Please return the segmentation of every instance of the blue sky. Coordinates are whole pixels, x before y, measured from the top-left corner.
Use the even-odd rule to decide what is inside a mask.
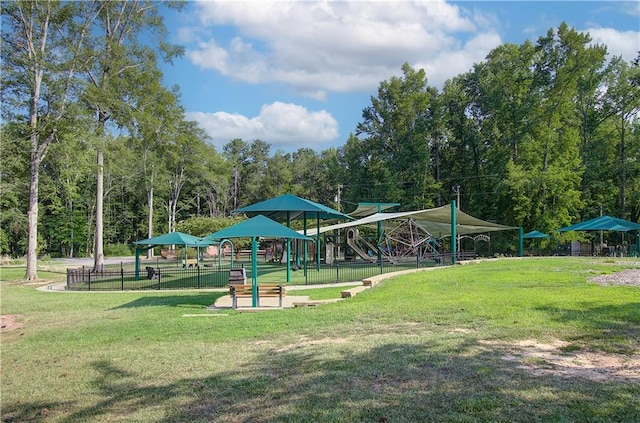
[[[381,82],[401,74],[400,68],[405,61],[415,68],[424,68],[430,84],[439,88],[447,80],[470,69],[474,63],[481,62],[492,49],[506,42],[519,44],[528,39],[535,41],[550,28],[556,28],[564,21],[577,30],[589,32],[595,42],[607,44],[611,55],[621,55],[627,60],[632,60],[640,49],[640,2],[588,1],[409,1],[209,1],[189,1],[181,12],[164,12],[170,41],[185,46],[186,54],[171,65],[163,65],[166,85],[179,85],[188,119],[197,121],[207,132],[218,149],[235,137],[250,141],[260,139],[272,145],[272,153],[278,149],[289,152],[305,147],[319,151],[343,145],[361,120],[363,108],[369,105]]]

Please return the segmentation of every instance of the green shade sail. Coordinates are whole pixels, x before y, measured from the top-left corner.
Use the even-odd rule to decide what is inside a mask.
[[[246,220],[235,224],[229,227],[216,232],[205,237],[206,240],[219,240],[231,238],[252,238],[256,237],[269,238],[281,238],[300,239],[313,241],[313,238],[301,234],[273,220],[262,215],[258,215]]]
[[[534,230],[523,235],[524,240],[525,239],[537,239],[550,238],[551,236],[547,234]]]
[[[605,215],[569,226],[559,229],[553,232],[582,231],[621,231],[623,232],[635,230],[640,230],[640,224],[625,220]]]
[[[197,247],[215,244],[212,240],[204,240],[201,238],[181,232],[172,232],[166,234],[151,238],[134,242],[137,245],[181,245],[191,247]]]
[[[289,194],[285,194],[280,196],[244,207],[234,210],[233,213],[243,213],[250,217],[258,215],[263,215],[276,221],[285,221],[288,219],[294,219],[302,217],[306,214],[308,218],[351,220],[351,217],[338,211],[318,203]]]
[[[451,211],[451,205],[446,205],[438,208],[404,212],[378,213],[350,222],[328,226],[320,228],[321,233],[337,229],[341,229],[353,226],[370,224],[388,220],[414,219],[417,222],[428,232],[435,237],[440,238],[451,235],[453,218]],[[517,227],[507,226],[481,220],[456,209],[455,212],[455,230],[457,235],[463,235],[496,231],[519,229]],[[316,234],[315,230],[311,229],[308,234]]]
[[[149,249],[153,246],[162,245],[181,245],[187,247],[195,247],[197,248],[215,244],[214,240],[207,240],[185,233],[175,231],[155,237],[133,242],[137,247],[135,253],[135,280],[139,280],[140,254],[141,250]]]

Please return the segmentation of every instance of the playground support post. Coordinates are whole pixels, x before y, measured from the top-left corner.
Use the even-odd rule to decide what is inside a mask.
[[[316,239],[317,237],[316,246],[316,269],[319,273],[320,269],[321,254],[320,247],[321,242],[320,225],[320,214],[318,211],[316,214]]]
[[[136,248],[135,251],[135,280],[137,281],[139,280],[139,276],[140,256],[140,249]]]
[[[257,295],[258,291],[257,280],[257,238],[252,236],[251,248],[252,272],[252,307],[257,307]]]
[[[304,275],[306,278],[307,274],[307,263],[308,247],[306,239],[303,243],[303,267]],[[304,235],[307,236],[307,216],[306,212],[303,212],[303,219]]]
[[[457,248],[457,221],[456,223],[457,213],[456,200],[452,200],[451,205],[451,240],[452,260],[452,264],[456,264]]]
[[[291,241],[288,237],[286,240],[286,282],[289,283],[291,279]],[[290,228],[291,226],[290,211],[287,211],[287,227]]]

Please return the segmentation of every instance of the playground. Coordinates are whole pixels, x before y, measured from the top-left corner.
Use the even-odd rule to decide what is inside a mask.
[[[524,239],[546,239],[552,237],[536,230],[523,235],[523,229],[484,221],[458,210],[454,200],[450,205],[417,211],[387,212],[398,203],[363,203],[349,215],[289,194],[235,210],[249,219],[203,237],[174,232],[136,242],[135,266],[121,262],[119,267],[105,266],[99,269],[67,268],[66,290],[123,290],[216,289],[230,286],[230,271],[243,267],[247,282],[254,287],[254,304],[257,299],[258,282],[298,285],[356,282],[368,277],[401,270],[440,266],[480,257],[492,257],[492,232],[509,232],[518,243],[517,256],[524,256]],[[627,248],[633,256],[638,250],[640,224],[604,216],[554,231],[613,231],[622,233],[623,239],[631,240],[635,231],[635,243]],[[180,246],[182,252],[178,255],[163,252],[162,257],[151,261],[139,258],[144,251],[159,246]],[[234,238],[251,238],[251,250],[234,251]],[[586,251],[580,243],[571,243],[569,253],[565,254],[558,247],[556,255],[581,255]],[[302,220],[303,230],[291,230],[292,220]]]

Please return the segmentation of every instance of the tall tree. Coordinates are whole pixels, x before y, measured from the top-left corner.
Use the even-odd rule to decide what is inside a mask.
[[[43,237],[48,247],[50,254],[74,257],[80,251],[84,252],[80,247],[85,245],[87,240],[86,225],[86,206],[88,199],[86,186],[93,188],[92,174],[94,170],[90,157],[91,152],[90,145],[86,138],[87,125],[82,126],[78,125],[73,131],[67,131],[61,136],[59,141],[51,145],[49,154],[43,163],[41,199]]]
[[[627,218],[627,138],[630,128],[638,118],[640,111],[640,74],[640,67],[637,60],[629,64],[619,57],[614,57],[611,63],[611,70],[606,81],[607,85],[606,94],[604,99],[605,109],[614,119],[618,134],[619,164],[619,215],[623,218]]]
[[[50,1],[16,1],[2,3],[3,30],[2,35],[2,74],[3,118],[8,121],[22,121],[26,127],[25,133],[29,141],[30,159],[30,182],[28,216],[28,242],[25,280],[37,279],[38,217],[40,167],[50,145],[57,140],[65,119],[75,115],[68,112],[69,105],[75,97],[74,89],[77,85],[75,78],[79,67],[78,54],[89,34],[91,15],[79,12],[77,3]]]
[[[151,77],[147,79],[147,83],[144,90],[140,93],[133,108],[130,120],[126,123],[126,127],[131,137],[132,145],[139,159],[139,164],[142,168],[143,178],[141,182],[146,197],[147,221],[147,230],[145,235],[149,238],[153,237],[154,223],[155,189],[159,182],[159,175],[162,171],[164,164],[161,159],[168,147],[176,136],[175,125],[184,119],[184,112],[179,103],[177,88],[171,91],[162,86],[160,73],[154,69],[150,69]],[[148,249],[147,258],[153,257],[153,249]]]
[[[158,3],[150,0],[132,0],[104,2],[98,1],[83,3],[89,10],[94,10],[97,18],[94,22],[93,37],[85,53],[86,72],[88,83],[84,99],[91,110],[95,112],[96,120],[95,131],[101,141],[97,145],[96,224],[95,228],[94,271],[102,266],[104,261],[103,246],[103,199],[104,151],[108,137],[107,124],[112,121],[121,127],[130,121],[136,95],[140,95],[155,79],[147,79],[152,75],[157,75],[156,64],[158,52],[166,62],[182,53],[182,49],[165,42],[166,32],[161,15],[158,14]],[[152,37],[142,37],[143,32],[149,32]],[[142,39],[151,40],[148,44],[143,44]]]
[[[395,201],[403,203],[403,207],[411,209],[422,208],[432,205],[436,194],[437,188],[430,165],[429,148],[429,120],[430,104],[438,93],[429,85],[424,70],[415,70],[405,63],[402,67],[403,77],[394,77],[380,84],[377,97],[371,99],[372,105],[363,109],[363,121],[357,125],[357,133],[365,138],[368,152],[376,154],[382,162],[389,177],[384,180],[376,181],[386,185],[386,201]]]
[[[244,167],[248,164],[249,144],[241,139],[234,139],[223,146],[223,156],[229,163],[232,168],[230,178],[230,192],[232,208],[235,209],[240,206],[240,194],[243,181]]]
[[[286,193],[291,191],[293,176],[291,158],[291,154],[285,153],[278,149],[267,161],[265,179],[263,182],[263,191],[266,198],[272,198]]]
[[[207,215],[210,217],[221,217],[227,215],[231,210],[230,199],[230,181],[231,169],[229,165],[221,156],[212,145],[206,144],[202,146],[203,150],[199,158],[201,162],[200,170],[198,174],[194,176],[195,183],[194,190],[197,200],[197,209],[196,216]],[[206,205],[207,211],[201,210],[201,201]]]
[[[29,162],[30,158],[28,146],[28,134],[26,125],[9,123],[0,127],[0,148],[2,152],[2,159],[0,165],[0,254],[15,257],[23,256],[27,252],[28,234],[28,223],[25,211],[28,204],[24,199],[29,199]]]

